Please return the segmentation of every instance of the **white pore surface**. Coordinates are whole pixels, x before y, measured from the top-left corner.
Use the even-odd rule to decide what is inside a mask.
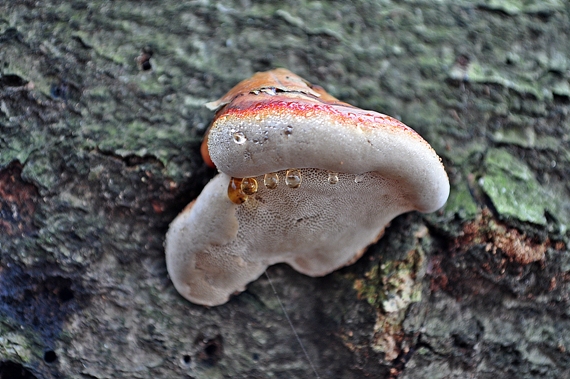
[[[239,205],[234,204],[227,198],[227,188],[230,177],[222,173],[216,176],[204,189],[191,208],[189,207],[174,220],[166,237],[166,251],[168,271],[177,290],[190,301],[209,306],[225,303],[231,294],[242,291],[248,283],[258,278],[269,265],[281,262],[288,263],[301,273],[312,276],[325,275],[357,259],[365,247],[377,240],[388,222],[398,215],[415,208],[396,187],[399,185],[372,172],[360,175],[339,173],[337,184],[329,184],[329,171],[318,169],[300,169],[302,180],[300,188],[289,188],[285,182],[285,171],[278,171],[279,183],[276,189],[267,189],[263,183],[263,175],[256,177],[260,189],[244,203]]]

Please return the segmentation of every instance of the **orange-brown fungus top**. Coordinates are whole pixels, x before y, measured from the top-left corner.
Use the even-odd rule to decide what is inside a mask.
[[[271,71],[257,73],[252,77],[241,82],[218,100],[207,104],[209,108],[218,110],[215,117],[214,122],[223,116],[233,116],[246,119],[262,118],[269,115],[284,112],[289,112],[301,116],[320,117],[327,116],[348,125],[357,125],[362,128],[386,128],[395,131],[405,131],[421,139],[414,130],[392,117],[372,111],[363,110],[341,101],[329,94],[320,86],[311,84],[300,77],[285,69],[276,69]],[[208,150],[208,128],[201,146],[201,154],[206,164],[210,167],[215,167]]]

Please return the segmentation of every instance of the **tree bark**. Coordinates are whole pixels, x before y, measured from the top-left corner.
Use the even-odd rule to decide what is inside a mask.
[[[322,2],[178,1],[142,2],[24,1],[0,2],[0,378],[266,378],[552,378],[570,377],[570,257],[568,249],[570,214],[570,7],[565,1],[496,1]],[[280,298],[276,297],[267,277],[262,277],[225,305],[209,309],[184,301],[167,278],[162,240],[170,222],[215,174],[203,165],[199,152],[200,141],[212,115],[202,104],[217,99],[241,79],[274,67],[286,67],[348,103],[394,116],[421,133],[442,157],[452,184],[451,198],[441,211],[427,215],[409,213],[394,220],[383,238],[355,264],[322,278],[308,278],[281,264],[267,270]],[[296,330],[292,331],[279,304],[279,298]],[[295,336],[296,332],[307,352],[309,362]]]

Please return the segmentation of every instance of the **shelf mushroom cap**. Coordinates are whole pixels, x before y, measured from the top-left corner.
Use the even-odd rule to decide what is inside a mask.
[[[325,275],[358,259],[368,245],[378,240],[387,224],[397,215],[412,210],[431,212],[443,206],[449,194],[449,182],[440,159],[428,143],[413,130],[394,118],[376,112],[359,109],[336,99],[287,70],[279,69],[256,75],[238,85],[219,100],[208,105],[212,109],[218,109],[202,149],[203,156],[221,171],[204,189],[201,195],[182,212],[172,224],[166,238],[167,266],[174,285],[183,296],[193,302],[210,306],[225,303],[231,294],[245,290],[246,285],[261,275],[268,265],[286,262],[302,273],[313,276]],[[255,190],[244,188],[243,183],[255,183]]]

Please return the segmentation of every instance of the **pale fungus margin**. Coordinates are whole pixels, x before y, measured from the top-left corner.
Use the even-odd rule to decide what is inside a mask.
[[[369,245],[381,237],[385,227],[395,216],[408,211],[432,212],[443,206],[449,194],[449,180],[440,159],[431,146],[414,131],[396,119],[373,111],[363,110],[342,102],[284,68],[260,73],[240,83],[219,100],[206,105],[217,112],[201,150],[206,162],[217,167],[220,172],[172,223],[166,237],[166,259],[169,275],[180,294],[192,302],[208,306],[224,304],[232,294],[242,292],[248,283],[258,278],[269,265],[284,262],[307,276],[322,276],[356,261]]]

